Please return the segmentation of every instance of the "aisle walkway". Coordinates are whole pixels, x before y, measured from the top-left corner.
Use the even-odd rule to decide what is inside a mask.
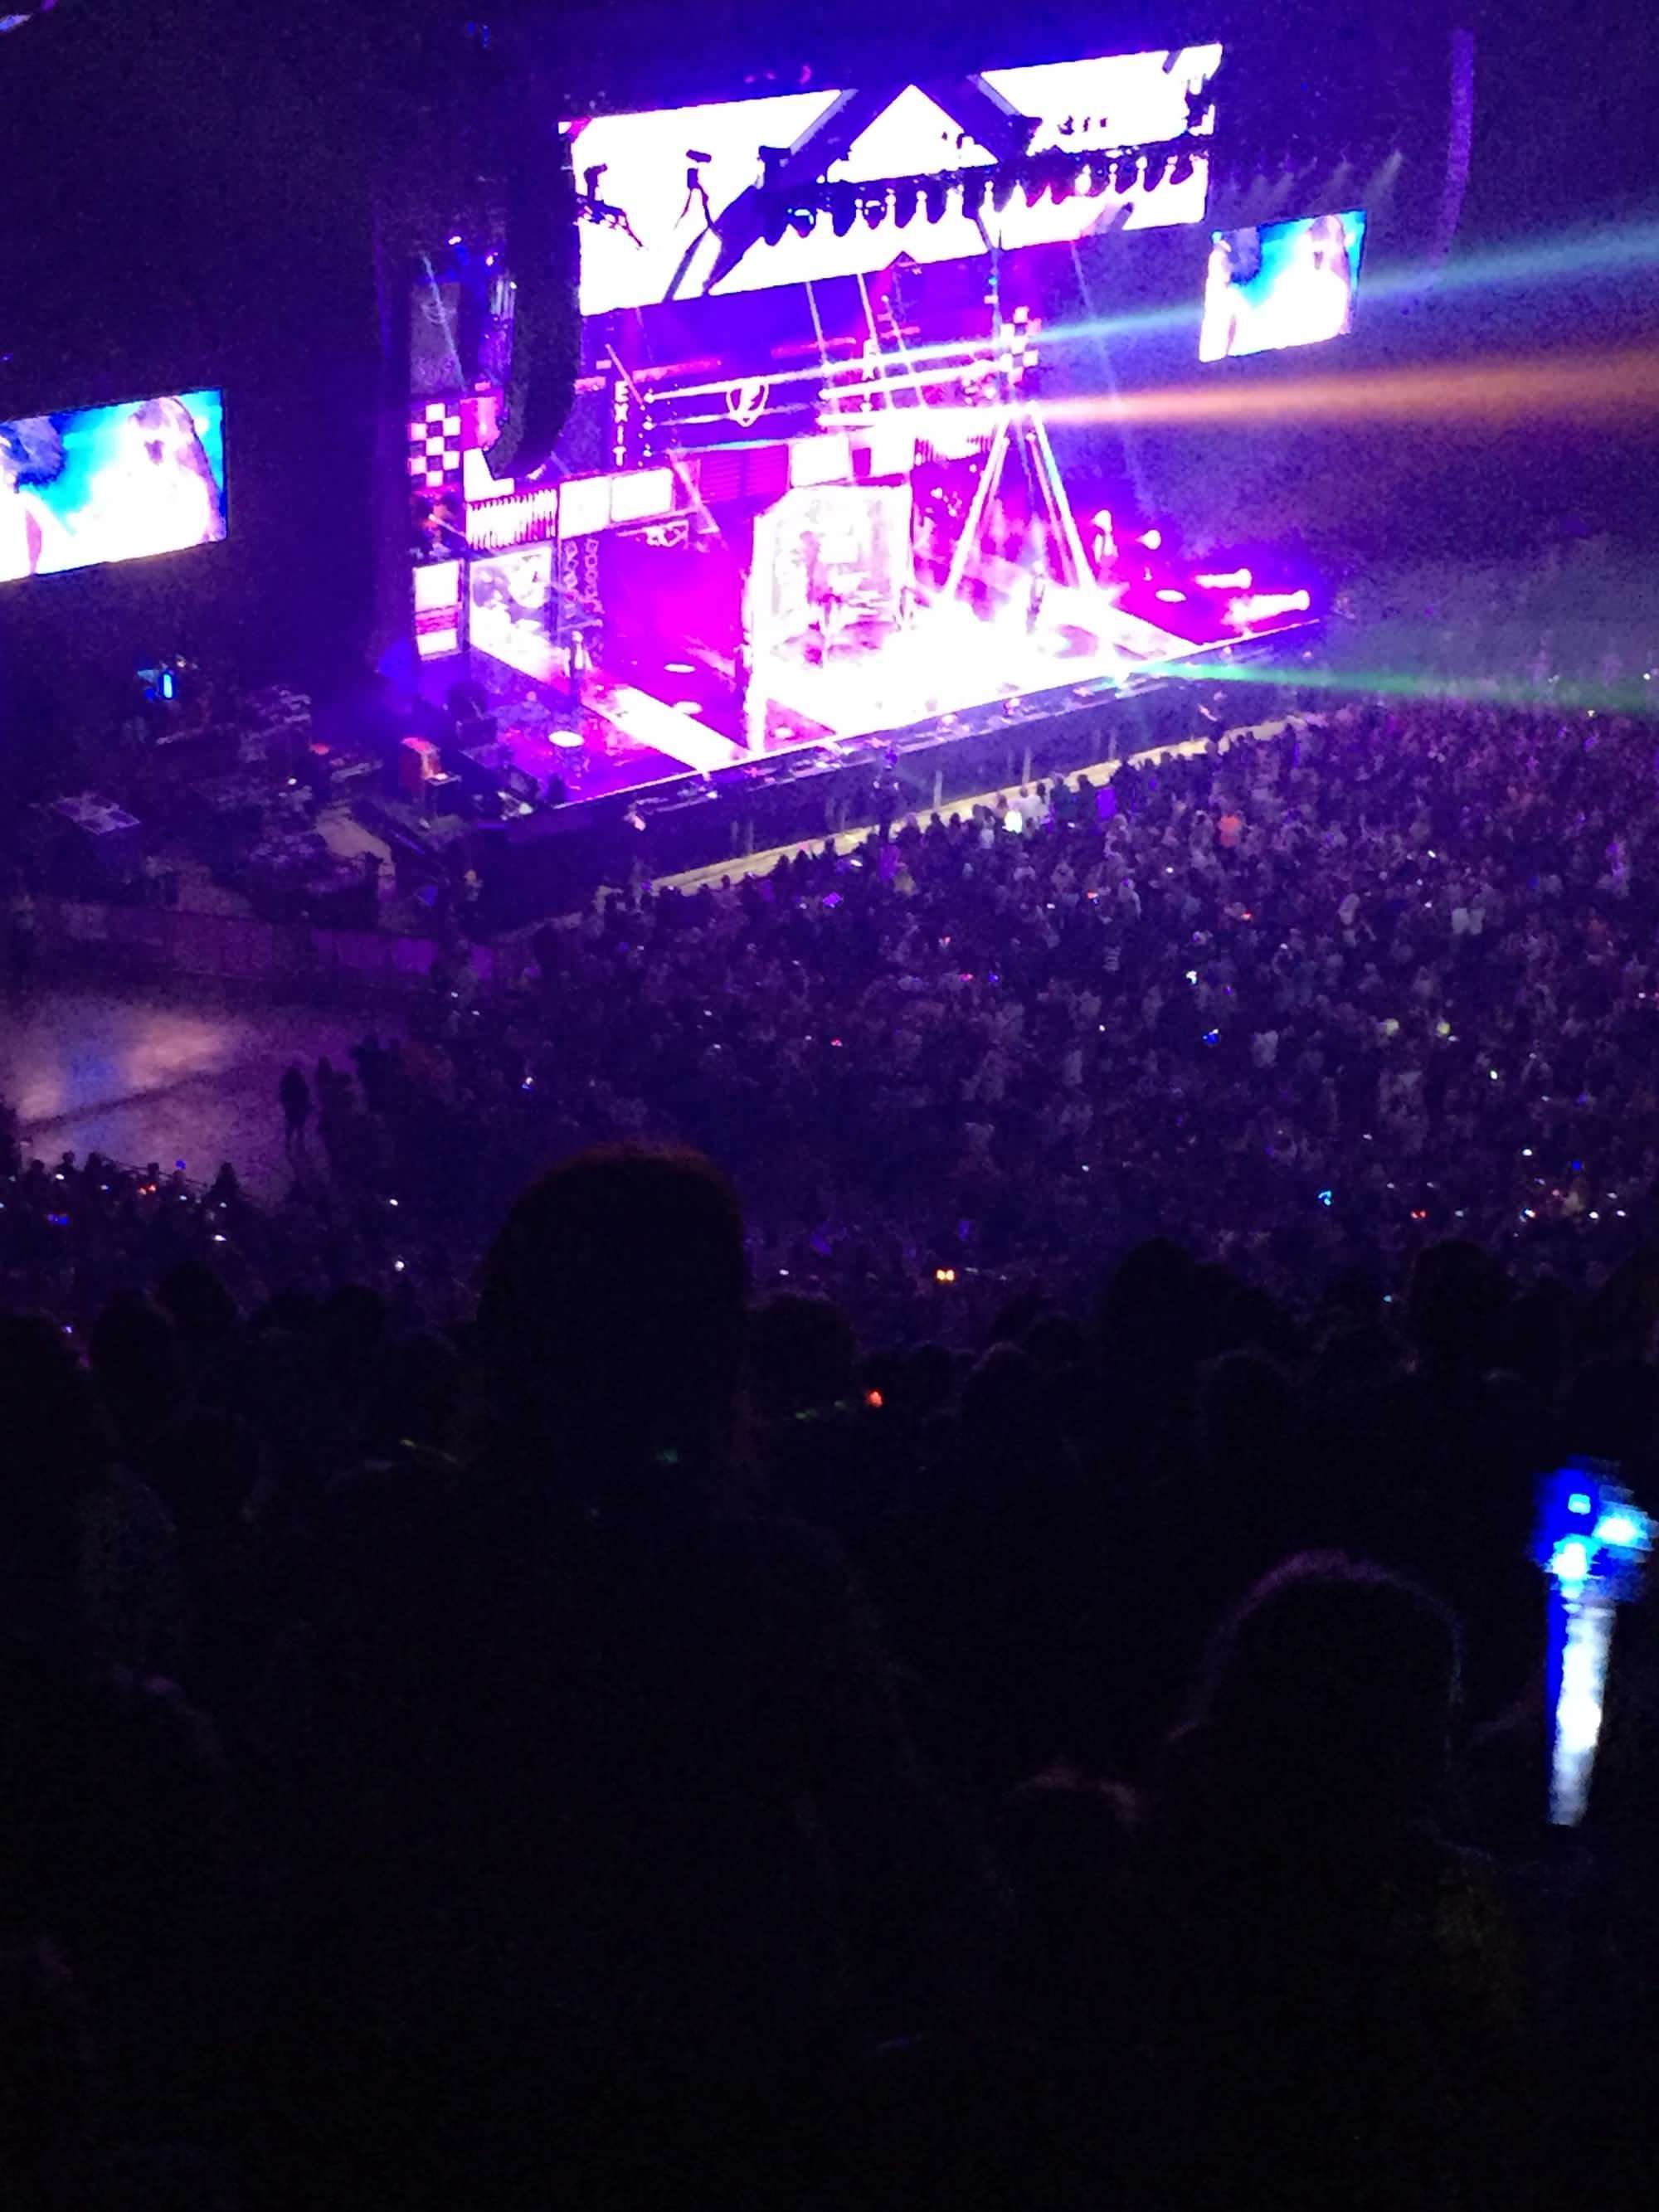
[[[180,1164],[191,1180],[210,1181],[222,1161],[231,1159],[251,1193],[266,1200],[284,1195],[289,1183],[276,1090],[284,1067],[298,1060],[311,1080],[317,1060],[325,1054],[343,1065],[348,1048],[375,1024],[368,1016],[336,1016],[297,1007],[252,1012],[165,996],[55,986],[0,1008],[0,1095],[19,1115],[25,1152],[46,1158],[96,1149],[126,1164]]]

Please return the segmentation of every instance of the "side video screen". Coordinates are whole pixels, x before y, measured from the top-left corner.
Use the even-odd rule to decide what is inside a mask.
[[[0,423],[0,582],[132,560],[221,540],[227,532],[222,393],[202,390]]]
[[[1200,344],[1200,360],[1209,362],[1326,342],[1351,331],[1366,223],[1363,211],[1348,211],[1214,234],[1208,264]]]

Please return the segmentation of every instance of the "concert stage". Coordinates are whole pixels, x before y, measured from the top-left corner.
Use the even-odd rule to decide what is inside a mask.
[[[428,717],[447,714],[466,760],[427,753],[489,813],[492,775],[516,811],[607,815],[708,814],[709,796],[824,777],[841,793],[889,757],[964,746],[961,771],[930,770],[930,791],[973,789],[973,744],[1172,686],[1214,655],[1249,653],[1319,618],[1316,586],[1292,563],[1249,543],[1185,544],[1182,516],[1148,511],[1145,477],[1121,433],[1093,417],[1111,371],[1085,320],[1091,284],[1084,249],[1142,230],[1185,239],[1196,359],[1217,46],[1007,70],[889,91],[763,95],[683,110],[571,118],[564,126],[577,192],[582,356],[572,408],[553,456],[514,482],[491,470],[514,316],[506,240],[484,230],[424,263],[417,287],[408,465],[425,556],[413,570],[415,644]],[[518,815],[514,840],[541,837]]]

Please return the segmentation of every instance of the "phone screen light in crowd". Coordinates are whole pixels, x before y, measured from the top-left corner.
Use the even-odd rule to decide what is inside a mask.
[[[1327,1188],[1319,1191],[1317,1194],[1318,1202],[1328,1209],[1333,1206],[1334,1195],[1332,1189]]]
[[[1601,1728],[1616,1607],[1641,1591],[1644,1565],[1652,1547],[1652,1523],[1616,1479],[1617,1468],[1602,1462],[1580,1462],[1548,1477],[1542,1486],[1534,1555],[1548,1577],[1548,1677],[1553,1696],[1553,1722],[1548,1816],[1555,1826],[1576,1826],[1586,1811]]]
[[[1207,1046],[1214,1046],[1218,1044],[1219,1039],[1219,1030],[1213,1029],[1204,1033],[1203,1041]]]
[[[396,1259],[393,1263],[395,1272],[405,1272],[405,1262],[401,1259]]]
[[[941,1267],[935,1270],[935,1281],[941,1285],[954,1285],[957,1279],[957,1273],[954,1268]]]

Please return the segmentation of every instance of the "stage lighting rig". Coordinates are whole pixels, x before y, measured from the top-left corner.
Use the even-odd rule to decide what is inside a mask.
[[[1140,163],[1133,153],[1117,155],[1113,164],[1112,173],[1113,188],[1120,194],[1125,194],[1135,189],[1140,175]]]
[[[950,179],[942,176],[927,179],[924,190],[923,197],[927,222],[931,224],[937,224],[944,220],[948,210],[950,186]]]
[[[890,211],[890,201],[888,191],[884,188],[878,191],[866,191],[861,198],[860,211],[866,224],[872,228],[878,228],[886,218]]]
[[[1019,185],[1020,179],[1018,172],[1013,167],[1000,170],[996,173],[992,190],[993,204],[997,212],[1001,213],[1009,207]]]
[[[845,238],[854,228],[858,215],[858,201],[853,188],[847,185],[836,185],[830,187],[825,198],[825,204],[830,215],[834,234],[838,238]]]
[[[1183,147],[1176,155],[1167,173],[1167,181],[1175,185],[1180,185],[1188,181],[1194,174],[1194,162],[1190,150]]]
[[[804,238],[811,234],[816,226],[816,211],[810,208],[797,206],[791,210],[788,216],[788,224],[797,235]]]
[[[914,219],[922,201],[922,189],[918,180],[913,178],[901,180],[894,185],[892,198],[893,218],[897,227],[903,228]],[[939,219],[933,215],[930,189],[927,219],[931,222]]]

